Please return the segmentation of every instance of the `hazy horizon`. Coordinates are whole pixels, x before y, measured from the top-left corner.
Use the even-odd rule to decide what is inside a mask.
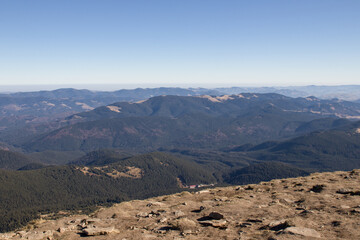
[[[277,88],[281,89],[292,88],[311,87],[309,86],[318,87],[333,87],[356,86],[360,86],[360,84],[352,84],[324,85],[237,85],[239,86],[233,85],[194,85],[159,85],[155,84],[151,85],[143,85],[143,86],[135,84],[71,84],[34,84],[32,85],[0,85],[0,93],[28,92],[45,91],[53,91],[53,90],[70,88],[80,90],[103,91],[114,91],[119,90],[126,89],[130,90],[140,88],[146,89],[161,88],[183,88],[185,89],[192,88],[190,89],[203,88],[209,89],[222,88]]]

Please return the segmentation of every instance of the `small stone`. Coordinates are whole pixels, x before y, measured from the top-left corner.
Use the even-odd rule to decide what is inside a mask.
[[[352,214],[359,214],[360,212],[360,210],[354,209],[349,212]]]
[[[260,219],[247,219],[247,222],[257,223],[261,223],[264,222]]]
[[[94,226],[88,226],[88,227],[82,230],[81,234],[85,235],[86,236],[92,236],[107,235],[111,233],[116,233],[118,232],[114,227],[102,228]]]
[[[332,224],[332,226],[336,227],[341,225],[341,222],[339,221],[334,221],[330,224]]]
[[[63,233],[67,230],[64,228],[60,227],[56,230],[60,233]]]
[[[282,221],[277,221],[269,223],[268,226],[270,230],[275,231],[279,231],[287,228],[292,226],[294,225],[285,220],[280,220]]]
[[[253,225],[250,223],[244,222],[246,223],[241,223],[237,225],[242,228],[243,228]]]
[[[217,212],[212,212],[209,214],[209,218],[216,220],[220,220],[224,218],[225,217],[221,214]]]
[[[151,202],[146,205],[148,207],[155,206],[162,207],[166,205],[165,203],[160,202],[156,201],[158,202]]]
[[[207,190],[202,190],[198,192],[200,194],[205,193],[209,193],[211,191]]]
[[[321,193],[324,189],[325,185],[315,185],[309,190],[316,193]]]
[[[191,212],[199,213],[205,209],[205,207],[204,206],[200,206],[200,208],[198,209],[192,210]]]
[[[224,229],[227,228],[227,221],[225,220],[212,220],[208,221],[199,221],[199,223],[205,226],[212,226],[212,227]]]
[[[335,193],[342,194],[350,194],[352,191],[348,189],[340,188],[342,189],[340,189]]]
[[[156,233],[165,234],[170,230],[173,228],[167,226],[166,227],[162,227],[152,230]]]
[[[137,214],[136,213],[136,217],[144,217],[142,218],[148,217],[149,214],[145,212],[141,212]]]
[[[185,232],[188,233],[192,232],[196,230],[196,223],[194,221],[187,218],[180,218],[182,219],[178,219],[172,222],[171,225],[173,229],[180,230],[181,232]]]
[[[185,215],[185,213],[179,210],[177,211],[175,211],[174,214],[176,217],[180,217]]]
[[[360,196],[360,191],[352,191],[354,192],[350,193],[352,196]]]

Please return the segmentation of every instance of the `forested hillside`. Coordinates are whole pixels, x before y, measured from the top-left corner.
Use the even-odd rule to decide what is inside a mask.
[[[131,158],[100,167],[68,166],[48,167],[36,170],[20,171],[10,171],[0,170],[0,231],[8,231],[23,224],[45,212],[54,212],[58,210],[91,209],[99,204],[105,204],[122,201],[126,199],[138,199],[180,191],[183,186],[194,184],[207,184],[217,182],[211,173],[195,163],[180,159],[164,153],[151,153]]]

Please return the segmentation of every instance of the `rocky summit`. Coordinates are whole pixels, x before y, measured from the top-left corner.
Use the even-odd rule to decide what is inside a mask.
[[[98,209],[95,213],[88,215],[69,215],[55,219],[49,215],[35,221],[22,229],[12,232],[0,234],[0,239],[82,239],[117,239],[121,240],[132,239],[266,239],[360,239],[360,170],[355,170],[348,172],[336,172],[314,173],[307,177],[283,179],[242,186],[234,186],[201,190],[196,192],[184,192],[142,200],[135,200],[116,204],[111,207]]]

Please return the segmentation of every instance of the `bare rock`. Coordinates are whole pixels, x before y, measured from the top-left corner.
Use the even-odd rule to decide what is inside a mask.
[[[287,227],[283,232],[306,237],[321,238],[321,234],[316,231],[312,229],[303,227]]]

